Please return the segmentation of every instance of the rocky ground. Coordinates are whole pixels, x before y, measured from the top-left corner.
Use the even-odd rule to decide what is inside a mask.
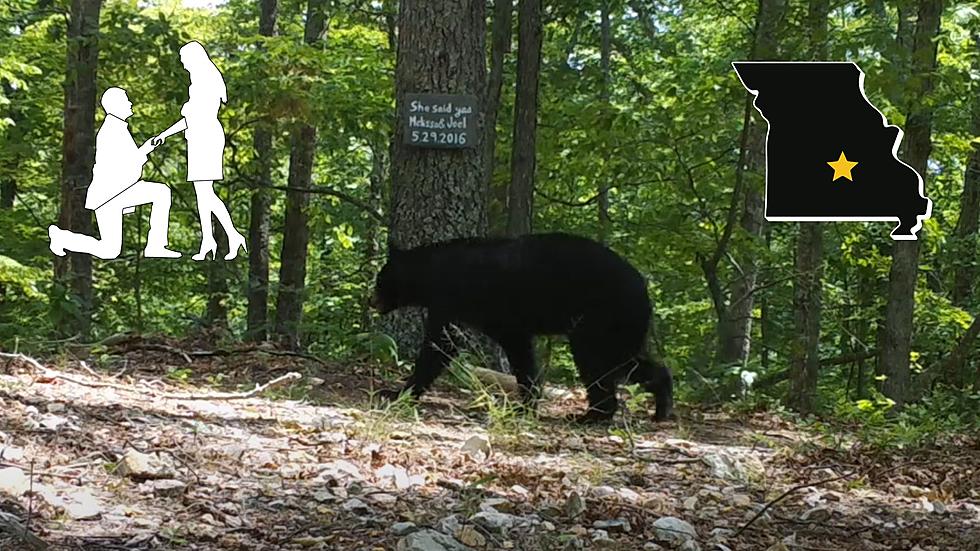
[[[836,446],[767,415],[731,418],[718,413],[684,411],[677,423],[655,425],[632,413],[613,427],[576,427],[564,418],[585,406],[580,390],[551,392],[536,422],[525,421],[490,408],[472,408],[475,395],[444,386],[424,398],[416,411],[409,407],[371,408],[365,389],[377,381],[367,368],[329,366],[310,358],[284,356],[265,350],[215,355],[163,345],[110,351],[94,369],[77,360],[35,364],[23,358],[0,357],[0,549],[124,550],[129,549],[270,550],[314,549],[434,551],[482,549],[880,550],[980,550],[980,446],[972,439],[912,453],[872,453],[839,438]],[[234,391],[271,381],[276,384],[252,393]]]

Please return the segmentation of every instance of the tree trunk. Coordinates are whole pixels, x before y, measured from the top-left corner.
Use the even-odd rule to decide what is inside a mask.
[[[888,299],[882,331],[879,369],[885,377],[880,390],[899,407],[903,406],[909,394],[911,340],[920,242],[925,237],[920,230],[918,240],[896,241],[893,246],[892,262],[889,277]],[[931,139],[933,108],[927,100],[933,89],[937,49],[935,39],[938,35],[943,7],[943,0],[920,0],[911,56],[911,65],[906,87],[907,108],[906,137],[906,161],[925,181],[927,177],[927,163],[931,150]]]
[[[207,327],[224,329],[228,329],[228,314],[227,301],[229,294],[227,278],[227,268],[224,262],[208,262],[207,271],[207,293],[208,299],[205,316]],[[214,258],[221,258],[228,253],[227,241],[218,243]]]
[[[731,300],[726,317],[722,322],[727,327],[720,328],[719,333],[722,337],[719,360],[723,364],[743,364],[749,355],[757,269],[755,255],[751,250],[743,254],[739,262],[739,273],[731,285]],[[763,173],[765,165],[765,144],[767,124],[753,108],[751,115],[746,143],[745,163],[735,169],[756,177],[744,179],[745,192],[740,226],[754,242],[760,240],[764,223]],[[778,32],[786,10],[786,0],[760,0],[756,23],[754,42],[751,56],[752,60],[778,60]]]
[[[542,43],[541,0],[520,0],[518,17],[519,35],[513,145],[510,190],[509,188],[507,234],[512,237],[530,233],[533,219],[533,196],[535,183],[537,114],[538,110],[538,90]]]
[[[488,83],[485,96],[485,124],[486,136],[484,146],[484,184],[489,196],[491,192],[495,162],[497,131],[496,127],[501,101],[501,92],[503,80],[505,55],[511,50],[513,0],[495,0],[494,5],[490,68],[488,78]]]
[[[247,296],[247,323],[245,339],[254,342],[266,341],[268,330],[269,242],[270,238],[269,222],[271,201],[269,188],[272,184],[274,122],[266,117],[258,123],[254,132],[253,145],[256,157],[256,169],[250,207],[249,244],[250,248]],[[259,35],[270,37],[277,35],[277,20],[278,0],[260,0]]]
[[[284,231],[280,262],[279,291],[277,298],[275,330],[281,344],[288,348],[295,349],[300,348],[300,328],[305,295],[305,278],[309,237],[308,216],[309,193],[305,190],[310,189],[316,146],[316,127],[300,122],[291,132],[291,149],[288,182]],[[327,0],[309,0],[304,37],[305,43],[311,46],[320,40],[327,28]]]
[[[796,330],[792,346],[790,384],[788,403],[792,408],[801,413],[810,413],[814,410],[819,364],[818,350],[820,334],[821,302],[823,261],[822,260],[822,230],[817,223],[802,223],[798,238],[795,267],[796,275],[794,291],[794,325]]]
[[[974,345],[980,333],[980,314],[974,318],[970,326],[947,357],[938,368],[939,377],[948,382],[955,382],[959,388],[964,389],[968,387],[968,384],[963,384],[968,376],[965,372],[965,367],[968,359],[974,349]]]
[[[980,142],[974,141],[971,145],[971,151],[964,177],[964,185],[960,200],[959,215],[955,232],[958,252],[955,257],[954,279],[951,300],[955,304],[964,308],[972,297],[976,275],[978,218],[980,218]],[[972,121],[972,135],[975,140],[980,139],[980,89],[974,90],[971,115]],[[980,55],[974,58],[974,72],[980,72]],[[976,33],[973,40],[975,49],[980,49],[980,33]]]
[[[795,329],[790,364],[790,386],[788,401],[790,407],[801,413],[812,413],[814,410],[818,376],[823,259],[823,228],[819,223],[799,223],[796,250],[794,297],[794,323]],[[824,60],[827,55],[827,36],[829,0],[810,0],[808,12],[808,30],[810,46],[810,59],[815,61]]]
[[[77,233],[92,234],[92,213],[84,207],[87,190],[91,183],[95,152],[95,120],[99,25],[101,0],[72,0],[67,35],[67,70],[65,79],[63,153],[61,199],[58,226]],[[55,259],[55,277],[69,292],[78,309],[59,328],[62,334],[88,337],[93,310],[92,257],[86,254],[70,253],[67,257]]]
[[[432,149],[405,145],[403,121],[406,110],[405,94],[410,93],[471,94],[481,98],[486,88],[485,21],[485,3],[481,0],[447,0],[437,3],[414,0],[403,0],[399,5],[399,23],[395,81],[396,103],[396,119],[392,165],[392,199],[390,211],[390,236],[395,245],[407,248],[457,237],[484,235],[487,227],[486,190],[484,183],[484,121],[482,109],[477,131],[478,141],[471,147],[459,149]],[[419,312],[396,312],[386,319],[387,332],[395,338],[402,355],[413,354],[419,348]]]
[[[602,78],[600,93],[600,99],[604,117],[609,114],[611,91],[611,49],[612,33],[609,9],[609,0],[603,0],[601,4],[600,17],[600,67]],[[611,224],[609,216],[608,183],[600,177],[597,199],[598,217],[598,237],[600,242],[605,243],[608,239]]]

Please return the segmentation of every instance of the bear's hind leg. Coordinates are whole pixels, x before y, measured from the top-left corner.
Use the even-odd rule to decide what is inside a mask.
[[[663,421],[674,418],[673,409],[673,384],[671,372],[668,367],[659,360],[640,355],[637,359],[637,365],[628,377],[629,380],[642,385],[646,391],[654,395],[656,408],[655,421]]]

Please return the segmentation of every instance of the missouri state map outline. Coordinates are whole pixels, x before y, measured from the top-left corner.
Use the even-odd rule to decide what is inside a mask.
[[[889,125],[884,114],[871,103],[864,91],[865,74],[855,62],[793,61],[735,61],[732,65],[742,84],[754,96],[753,105],[767,123],[765,167],[765,218],[770,221],[821,222],[834,221],[899,221],[890,236],[896,240],[915,240],[924,220],[931,216],[932,201],[924,195],[922,176],[897,156],[904,133],[898,126]]]

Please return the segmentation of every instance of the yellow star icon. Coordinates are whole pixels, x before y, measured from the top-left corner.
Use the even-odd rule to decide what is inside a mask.
[[[849,161],[846,157],[843,151],[842,151],[838,160],[826,163],[834,169],[834,173],[833,182],[842,177],[843,177],[853,182],[851,171],[858,163],[857,162]]]

